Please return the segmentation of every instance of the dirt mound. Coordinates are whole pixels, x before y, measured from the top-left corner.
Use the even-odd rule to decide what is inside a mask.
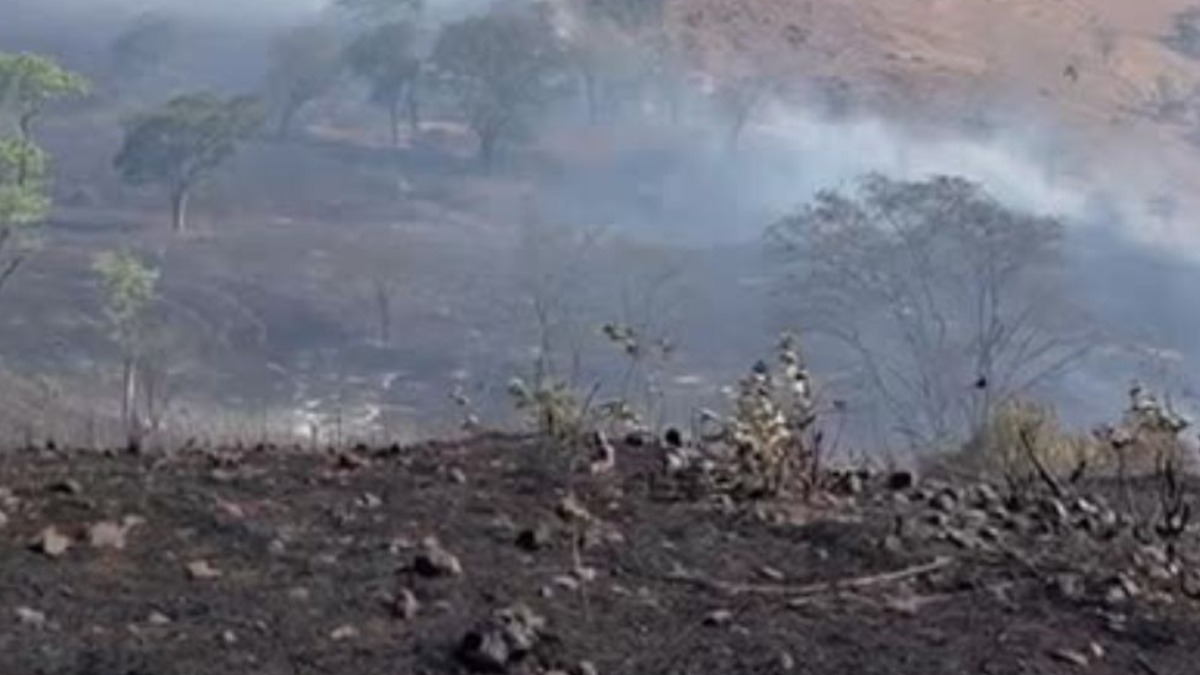
[[[0,672],[61,674],[406,673],[762,673],[1187,673],[1200,640],[1197,604],[1189,597],[1193,532],[1168,547],[1142,532],[1142,542],[1102,496],[1012,498],[988,487],[853,478],[816,503],[735,504],[720,497],[681,501],[663,487],[654,448],[618,448],[616,471],[603,476],[570,473],[558,452],[527,438],[489,437],[469,442],[327,454],[267,448],[194,452],[171,458],[13,451],[0,457]]]

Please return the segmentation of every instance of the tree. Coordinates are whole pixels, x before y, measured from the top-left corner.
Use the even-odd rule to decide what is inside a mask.
[[[113,41],[109,49],[114,70],[119,75],[133,79],[138,79],[154,72],[163,66],[169,57],[175,45],[176,33],[175,25],[169,18],[154,12],[144,12],[132,21]]]
[[[86,79],[61,67],[53,59],[29,54],[12,55],[0,53],[0,112],[9,111],[15,115],[18,134],[25,144],[33,143],[33,124],[51,102],[67,97],[81,95],[88,91],[89,85]],[[17,184],[24,184],[29,177],[30,167],[19,163],[17,169]],[[19,158],[30,158],[30,152],[19,153]]]
[[[15,111],[18,131],[24,140],[32,141],[32,126],[37,117],[41,115],[48,104],[57,99],[84,94],[89,90],[89,83],[85,78],[63,68],[50,58],[29,54],[8,55],[0,53],[0,102]]]
[[[424,5],[423,0],[335,0],[335,5],[355,18],[365,22],[380,23],[387,23],[411,19],[423,9]]]
[[[418,91],[421,62],[417,50],[417,37],[414,25],[406,21],[398,21],[385,24],[366,32],[353,42],[346,54],[346,59],[352,71],[369,85],[371,102],[382,107],[388,112],[393,145],[398,146],[400,142],[400,113],[402,105],[406,105],[410,124],[414,133],[419,129],[419,95]]]
[[[270,54],[271,63],[265,82],[266,99],[272,110],[280,138],[288,137],[296,115],[306,106],[329,92],[337,83],[342,67],[342,55],[340,42],[337,34],[326,25],[311,24],[292,28],[279,35],[271,45]]]
[[[128,433],[131,446],[136,446],[140,440],[141,424],[136,408],[139,384],[137,375],[141,357],[146,344],[150,312],[157,298],[159,271],[143,262],[134,254],[124,251],[101,253],[94,261],[93,269],[99,275],[104,292],[104,312],[109,326],[110,336],[122,351],[122,402],[121,417]]]
[[[565,55],[554,29],[545,16],[534,11],[512,9],[494,11],[486,15],[467,18],[444,27],[435,45],[434,60],[465,115],[467,123],[479,138],[480,159],[487,165],[492,165],[498,142],[523,129],[531,117],[548,105],[562,90]]]
[[[180,95],[157,110],[134,117],[125,124],[125,140],[113,163],[123,180],[133,185],[160,184],[167,187],[171,194],[173,227],[177,231],[185,231],[189,196],[195,185],[221,164],[234,155],[239,145],[260,127],[263,119],[261,108],[255,99],[241,96],[224,99],[208,93]]]
[[[771,97],[775,87],[775,80],[769,75],[759,72],[729,78],[719,83],[715,95],[718,109],[728,119],[730,126],[727,139],[727,146],[730,151],[737,151],[743,132],[757,110]]]
[[[1051,384],[1094,345],[1091,332],[1066,300],[1059,262],[1063,226],[1056,220],[1007,209],[977,185],[959,178],[936,177],[923,182],[896,181],[877,175],[864,178],[854,194],[824,191],[808,206],[772,225],[770,236],[786,272],[800,318],[812,334],[829,340],[837,363],[851,372],[868,401],[881,408],[890,433],[898,432],[914,444],[963,441],[984,427],[997,408],[1041,386]]]
[[[6,284],[25,260],[26,253],[24,240],[29,229],[39,223],[48,212],[50,205],[44,185],[47,163],[44,153],[30,142],[19,138],[0,138],[0,290]]]

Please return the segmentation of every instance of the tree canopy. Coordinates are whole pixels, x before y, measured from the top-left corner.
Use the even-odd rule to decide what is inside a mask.
[[[157,110],[134,117],[126,123],[124,142],[114,161],[114,165],[123,180],[133,185],[161,184],[171,189],[173,204],[173,223],[176,230],[185,230],[187,200],[191,189],[197,182],[235,154],[239,144],[259,128],[263,120],[261,106],[255,98],[240,96],[224,99],[208,92],[178,96]]]
[[[369,30],[356,39],[347,50],[346,59],[351,70],[369,85],[371,102],[388,110],[393,145],[399,143],[400,110],[403,103],[408,103],[410,122],[416,126],[416,91],[421,68],[421,61],[417,49],[417,33],[414,25],[407,21],[394,21]]]
[[[959,178],[939,177],[917,182],[899,181],[875,175],[864,179],[853,193],[824,191],[809,205],[776,223],[769,232],[789,278],[788,306],[816,337],[829,339],[839,367],[852,374],[845,384],[863,395],[863,404],[876,410],[889,435],[899,433],[913,443],[960,442],[984,426],[997,407],[1050,383],[1094,345],[1088,325],[1066,300],[1059,261],[1063,225],[1056,219],[1023,213],[1004,206],[973,183]]]
[[[18,130],[24,139],[29,140],[32,136],[32,124],[50,102],[66,97],[85,94],[89,89],[89,83],[85,78],[63,68],[50,58],[29,54],[0,54],[0,110],[12,111],[16,118]]]
[[[543,14],[529,10],[514,9],[494,11],[485,15],[466,18],[446,26],[438,38],[434,52],[434,61],[451,93],[455,96],[469,125],[480,138],[480,158],[487,164],[493,160],[497,143],[503,138],[521,130],[531,117],[540,111],[562,92],[567,56],[554,27]]]
[[[271,61],[265,84],[266,98],[271,107],[281,136],[287,135],[297,113],[305,106],[329,92],[337,83],[343,65],[340,40],[335,31],[323,24],[309,24],[290,29],[279,35],[271,45],[270,56]]]

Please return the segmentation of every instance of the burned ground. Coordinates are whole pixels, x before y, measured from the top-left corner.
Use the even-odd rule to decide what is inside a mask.
[[[504,663],[509,672],[727,673],[1187,673],[1200,640],[1197,605],[1183,592],[1190,586],[1191,532],[1172,545],[1133,538],[1101,497],[1007,499],[986,487],[925,482],[898,492],[870,481],[862,488],[803,503],[737,504],[723,499],[677,500],[664,488],[653,449],[620,448],[617,473],[606,476],[572,474],[556,451],[528,438],[497,436],[404,449],[334,453],[278,449],[187,451],[171,457],[29,451],[0,455],[0,594],[0,672],[57,674],[358,673],[465,673],[461,640],[497,610],[518,606],[546,620],[527,656]]]

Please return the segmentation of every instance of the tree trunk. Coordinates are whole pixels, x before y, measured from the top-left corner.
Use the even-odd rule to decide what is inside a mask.
[[[126,356],[123,363],[123,377],[122,420],[129,443],[131,447],[135,445],[138,438],[136,407],[137,385],[135,362],[133,356]]]
[[[172,218],[173,230],[179,234],[187,230],[187,215],[190,189],[188,185],[177,186],[172,197]]]
[[[389,121],[392,144],[394,148],[400,147],[400,112],[399,110],[400,104],[399,100],[394,99],[388,104]]]
[[[18,187],[26,187],[29,179],[28,154],[28,148],[22,148],[18,156],[18,161],[16,181]],[[25,113],[18,119],[18,128],[20,139],[27,144],[32,144],[32,125],[34,117],[33,113]]]
[[[419,84],[415,79],[407,88],[406,95],[406,108],[410,129],[414,139],[420,134],[421,126],[420,93]]]
[[[391,293],[386,282],[380,281],[375,282],[375,296],[378,314],[378,321],[379,335],[380,343],[385,346],[390,346],[391,342],[392,332]]]

